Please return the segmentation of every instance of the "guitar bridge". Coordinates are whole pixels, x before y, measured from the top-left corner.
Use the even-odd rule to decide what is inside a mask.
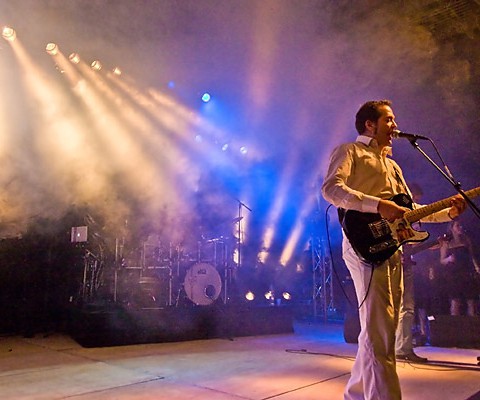
[[[385,219],[381,219],[379,220],[368,224],[370,230],[373,237],[373,238],[377,239],[387,235],[390,235],[392,233],[390,227],[388,223]]]

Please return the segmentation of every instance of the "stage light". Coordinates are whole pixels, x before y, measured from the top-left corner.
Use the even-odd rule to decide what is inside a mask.
[[[102,69],[102,65],[99,60],[94,60],[91,64],[92,69],[96,71],[100,71]]]
[[[58,46],[57,44],[53,43],[48,43],[46,46],[46,52],[50,55],[54,56],[58,54],[59,51]]]
[[[247,154],[248,150],[247,147],[243,146],[240,148],[240,153],[244,155]]]
[[[80,58],[78,54],[76,53],[71,53],[69,56],[69,60],[74,64],[78,64],[80,62]]]
[[[291,300],[292,297],[290,293],[288,292],[283,292],[282,295],[283,299],[288,301]]]
[[[175,87],[175,82],[173,81],[169,81],[168,83],[168,87],[172,89]]]
[[[206,94],[205,92],[202,96],[202,101],[206,103],[210,101],[211,99],[211,98],[210,94],[206,92]]]
[[[114,75],[120,76],[122,73],[123,72],[119,69],[121,68],[115,67],[112,71]]]
[[[233,262],[238,265],[239,261],[239,254],[238,247],[236,247],[233,252],[232,257]],[[238,233],[236,230],[233,234],[233,235],[238,241]]]
[[[224,144],[222,147],[222,151],[226,151],[228,149],[229,145],[228,143]]]
[[[255,296],[253,292],[249,291],[245,294],[245,296],[246,300],[251,301],[253,301],[255,298]]]
[[[10,41],[14,41],[16,38],[16,33],[14,29],[10,27],[6,26],[5,26],[2,31],[2,35],[5,40]]]
[[[269,291],[264,294],[264,296],[267,300],[272,301],[274,300],[274,294],[272,290]]]

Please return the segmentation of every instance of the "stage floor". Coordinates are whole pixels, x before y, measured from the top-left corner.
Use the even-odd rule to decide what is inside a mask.
[[[221,400],[256,399],[300,400],[341,399],[357,347],[344,342],[342,324],[302,323],[295,322],[293,333],[223,339],[193,340],[189,341],[88,348],[83,347],[67,335],[53,334],[25,338],[18,336],[0,338],[0,391],[2,399],[117,399],[121,400],[140,399],[198,399]],[[467,349],[428,347],[418,347],[417,353],[432,360],[451,361],[467,364],[446,366],[397,363],[404,399],[439,399],[460,400],[480,398],[480,367],[476,367],[480,349]]]

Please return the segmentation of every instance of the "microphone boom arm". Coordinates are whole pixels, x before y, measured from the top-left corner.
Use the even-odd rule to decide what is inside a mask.
[[[408,139],[412,146],[422,154],[441,174],[455,189],[465,200],[476,216],[480,219],[480,209],[476,205],[465,193],[461,187],[460,182],[456,181],[448,170],[449,175],[442,170],[428,154],[420,147],[416,141],[417,138],[412,135],[414,137],[408,138]],[[431,139],[427,139],[432,143]],[[424,139],[423,137],[419,137],[420,138]]]

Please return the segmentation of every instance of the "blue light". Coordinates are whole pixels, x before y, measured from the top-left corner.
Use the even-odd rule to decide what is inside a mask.
[[[201,135],[197,134],[195,137],[195,141],[199,143],[200,141],[201,143],[203,139]]]
[[[210,101],[211,99],[211,98],[210,94],[206,92],[206,94],[205,92],[202,96],[202,101],[206,103]]]
[[[247,147],[243,146],[240,148],[240,153],[243,154],[247,154],[248,150]]]
[[[222,147],[222,151],[226,151],[227,150],[229,146],[228,143],[224,144]]]
[[[169,81],[168,83],[168,87],[172,89],[175,87],[175,82],[173,81]]]

